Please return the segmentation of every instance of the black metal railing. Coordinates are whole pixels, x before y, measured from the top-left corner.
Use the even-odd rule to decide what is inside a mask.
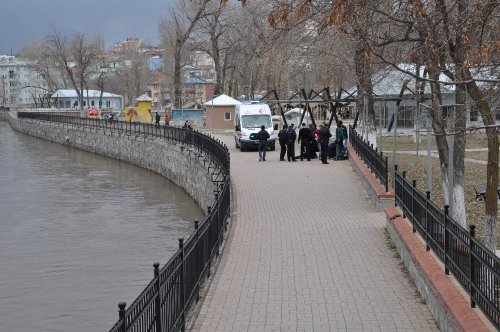
[[[406,177],[406,172],[399,173],[395,165],[394,173],[395,189],[395,204],[401,208],[405,217],[411,222],[413,231],[418,232],[425,241],[427,250],[432,250],[444,264],[446,275],[451,272],[469,294],[472,308],[478,305],[495,326],[500,329],[500,258],[481,244],[475,237],[475,226],[471,225],[468,232],[448,215],[448,205],[441,209],[431,201],[430,192],[423,193],[416,188],[416,180],[410,182]],[[350,127],[349,141],[360,157],[388,189],[388,174],[387,159],[367,142],[363,141],[361,137]]]
[[[411,182],[406,178],[406,172],[400,173],[395,165],[395,204],[401,208],[404,215],[411,223],[414,232],[418,232],[425,241],[427,250],[432,249],[444,264],[446,275],[451,272],[469,294],[471,307],[478,305],[485,314],[497,328],[500,328],[500,258],[481,244],[475,237],[475,226],[470,224],[468,232],[448,215],[448,206],[445,205],[444,210],[439,209],[430,199],[430,191],[424,194],[417,189],[415,180]]]
[[[229,153],[227,147],[218,140],[196,130],[190,130],[172,126],[157,126],[153,124],[137,122],[83,118],[75,116],[60,115],[45,113],[23,112],[19,112],[17,117],[22,118],[54,122],[66,126],[84,127],[91,131],[108,130],[112,132],[118,132],[125,135],[130,135],[179,141],[189,144],[205,152],[213,157],[218,165],[222,167],[225,172],[229,173]]]
[[[367,141],[364,141],[357,133],[352,126],[349,126],[349,139],[350,143],[353,147],[361,159],[366,163],[368,167],[385,187],[385,191],[388,192],[388,157],[384,157],[383,152],[377,149],[373,149],[373,144],[371,144]]]
[[[199,132],[173,127],[161,127],[150,124],[116,121],[110,121],[36,113],[18,113],[19,118],[33,119],[44,121],[51,121],[66,126],[84,127],[90,130],[106,130],[117,131],[125,135],[130,135],[159,138],[183,142],[199,148],[211,156],[220,166],[222,170],[216,178],[215,203],[208,208],[207,216],[200,222],[195,221],[195,232],[185,241],[179,238],[179,249],[161,269],[159,263],[153,264],[154,270],[154,277],[142,292],[127,309],[125,302],[119,303],[119,319],[109,332],[176,331],[185,330],[186,316],[191,304],[199,299],[200,286],[205,279],[210,276],[211,264],[214,258],[218,255],[227,226],[230,209],[230,189],[229,170],[230,158],[228,149],[221,142]]]

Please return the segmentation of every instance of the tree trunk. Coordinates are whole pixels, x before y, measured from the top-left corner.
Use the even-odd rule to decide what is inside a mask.
[[[450,49],[450,54],[454,61],[455,66],[458,70],[460,82],[468,82],[463,84],[465,90],[472,98],[478,105],[479,110],[482,116],[484,125],[488,127],[486,130],[488,142],[487,182],[485,205],[485,230],[483,236],[484,245],[494,253],[496,249],[497,236],[498,192],[499,150],[498,134],[495,127],[495,121],[489,105],[484,95],[473,79],[473,76],[466,64],[466,55],[470,47],[470,42],[473,38],[474,30],[468,29],[462,25],[457,33],[456,46]],[[466,14],[470,6],[469,1],[461,0],[457,2],[458,4],[458,12]],[[489,15],[488,11],[489,6],[495,6],[494,1],[490,4],[485,4],[483,15]]]
[[[433,131],[435,138],[438,151],[439,160],[442,183],[442,188],[446,202],[448,202],[448,166],[449,162],[448,157],[448,144],[445,133],[445,128],[442,117],[442,110],[439,108],[442,103],[440,84],[436,82],[431,82],[432,100],[431,114]],[[439,77],[439,73],[437,69],[437,65],[430,60],[426,65],[430,78],[431,78],[437,81]]]
[[[357,111],[360,115],[361,128],[364,133],[366,133],[366,138],[368,138],[369,142],[373,144],[373,148],[377,147],[376,137],[375,118],[373,103],[373,87],[371,73],[371,66],[369,62],[366,58],[369,50],[366,46],[364,42],[360,41],[357,45],[355,53],[355,69],[357,80]]]
[[[498,134],[495,125],[495,121],[489,105],[485,97],[474,81],[468,79],[467,88],[469,94],[478,105],[479,110],[482,116],[484,125],[487,126],[486,132],[488,143],[487,177],[486,181],[487,185],[486,191],[485,210],[485,228],[483,236],[483,244],[489,249],[494,252],[497,245],[497,232],[498,228],[497,221],[498,205],[497,196],[499,176],[499,147]],[[472,74],[466,69],[466,78],[471,78]]]
[[[456,87],[456,103],[458,104],[455,108],[453,133],[454,137],[453,161],[453,198],[450,210],[450,216],[463,227],[467,228],[466,219],[464,189],[465,148],[466,142],[465,130],[467,121],[466,102],[466,92],[463,84],[458,84]]]
[[[181,108],[181,102],[182,88],[181,83],[182,85],[181,78],[181,47],[177,41],[176,46],[176,48],[174,56],[174,65],[173,84],[174,88],[173,103],[174,108]]]

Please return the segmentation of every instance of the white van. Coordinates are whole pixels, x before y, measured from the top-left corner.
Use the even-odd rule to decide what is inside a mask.
[[[263,125],[271,137],[268,140],[268,146],[273,152],[275,149],[275,142],[277,138],[276,134],[274,130],[271,115],[271,110],[267,104],[259,102],[246,102],[235,106],[235,143],[236,147],[243,151],[252,147],[258,148],[259,143],[256,136]]]

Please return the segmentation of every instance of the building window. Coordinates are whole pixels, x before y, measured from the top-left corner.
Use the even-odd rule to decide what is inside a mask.
[[[91,102],[91,106],[95,106],[95,102],[93,99]]]
[[[227,121],[231,120],[231,112],[225,112],[224,115],[224,120]]]
[[[111,101],[107,100],[106,103],[106,107],[109,107],[107,108],[111,107]]]
[[[70,101],[68,100],[65,101],[65,106],[66,108],[70,108]]]

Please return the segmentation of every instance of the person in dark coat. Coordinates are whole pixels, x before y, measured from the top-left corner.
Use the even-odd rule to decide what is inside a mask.
[[[185,129],[191,130],[193,129],[191,125],[191,121],[190,120],[186,120],[182,128]]]
[[[285,124],[278,134],[278,138],[280,146],[280,161],[284,161],[286,159],[284,159],[286,151],[286,133],[288,129],[288,125]]]
[[[287,156],[287,158],[289,162],[291,161],[295,162],[296,161],[295,154],[295,141],[297,136],[295,130],[294,124],[291,124],[288,129],[286,133]]]
[[[319,137],[320,142],[321,146],[321,160],[323,164],[328,164],[327,160],[328,156],[328,149],[329,139],[332,135],[330,132],[329,127],[325,124],[324,123],[320,130]]]
[[[259,141],[259,149],[258,147],[259,153],[259,161],[266,161],[265,156],[266,158],[267,145],[267,141],[270,137],[269,133],[265,130],[265,126],[261,126],[261,130],[256,134],[257,138]]]
[[[347,154],[347,148],[348,132],[347,127],[341,122],[343,121],[339,121],[340,124],[344,134],[344,138],[342,143],[341,158],[344,159],[346,158]]]
[[[319,152],[318,141],[317,141],[315,133],[316,129],[314,125],[310,123],[309,128],[311,133],[310,148],[310,153],[311,159],[315,159],[318,157],[316,153],[317,152]]]
[[[312,134],[310,129],[304,124],[306,123],[302,123],[302,127],[299,131],[298,137],[298,141],[300,144],[300,160],[303,161],[304,157],[308,160],[306,161],[311,161],[311,153],[310,149],[311,137]]]
[[[158,112],[155,112],[155,126],[158,127],[160,126],[160,120],[161,118]]]
[[[336,143],[336,153],[335,160],[341,160],[343,155],[343,151],[344,139],[346,139],[347,129],[341,128],[343,127],[342,122],[343,121],[339,121],[337,125],[336,131],[336,135],[335,139]]]

